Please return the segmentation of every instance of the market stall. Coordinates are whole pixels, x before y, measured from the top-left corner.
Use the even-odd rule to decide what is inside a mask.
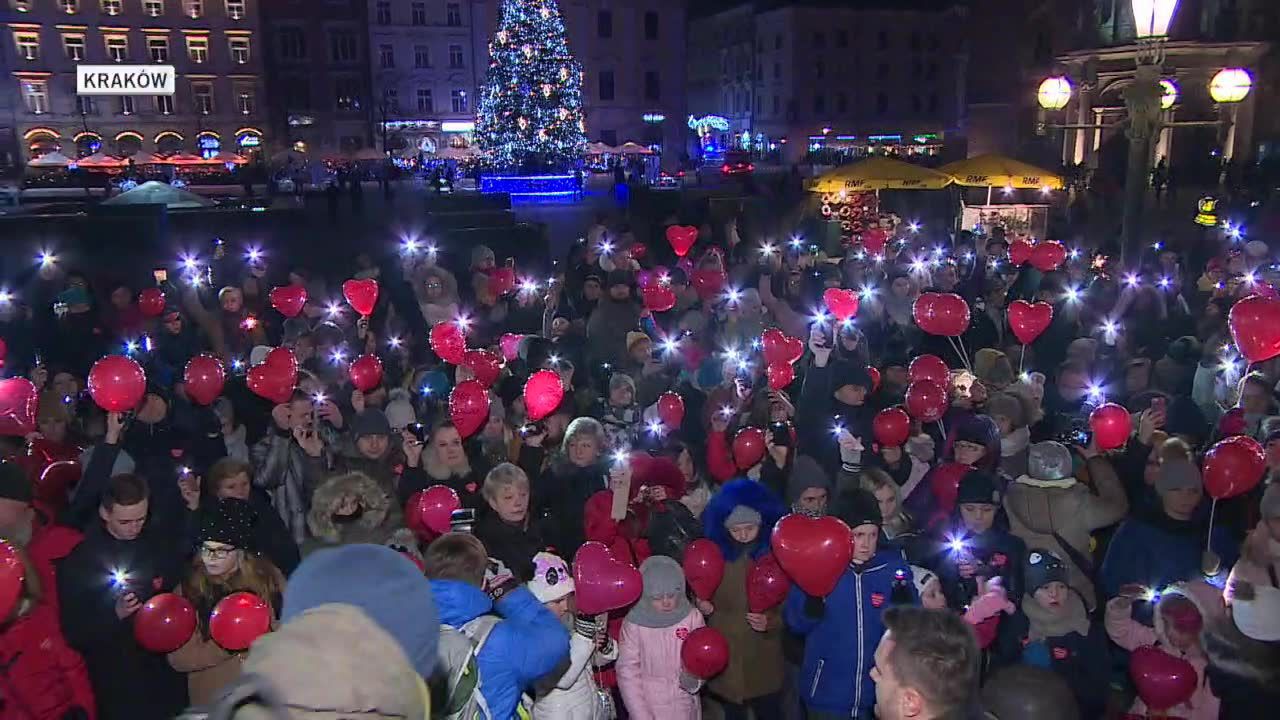
[[[1064,188],[1064,181],[1060,175],[1036,166],[999,154],[984,154],[947,164],[939,168],[940,172],[946,173],[956,185],[972,188],[986,188],[985,203],[978,205],[964,204],[962,199],[961,228],[970,230],[1000,227],[1009,232],[1043,238],[1048,230],[1049,202],[1053,193]],[[1000,197],[1005,202],[993,203],[993,192],[998,186],[1001,190]]]
[[[890,158],[877,156],[836,168],[814,179],[808,189],[820,198],[819,212],[825,221],[839,224],[840,240],[846,244],[862,237],[865,231],[875,228],[893,231],[896,222],[882,212],[879,195],[881,190],[941,190],[949,186],[952,180],[949,176],[932,169]]]

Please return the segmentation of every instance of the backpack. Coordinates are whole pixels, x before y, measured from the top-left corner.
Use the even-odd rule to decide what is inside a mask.
[[[500,618],[494,615],[482,615],[459,627],[441,624],[438,649],[438,663],[429,683],[431,695],[431,720],[493,720],[481,691],[482,679],[479,673],[477,657]]]

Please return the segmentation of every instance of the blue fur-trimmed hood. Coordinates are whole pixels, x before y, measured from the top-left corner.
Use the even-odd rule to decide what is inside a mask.
[[[752,558],[759,558],[769,551],[772,531],[776,522],[788,512],[786,507],[776,495],[759,482],[746,478],[740,478],[726,483],[713,495],[703,513],[704,535],[719,546],[727,562],[731,562],[737,558],[740,547],[733,541],[724,525],[725,520],[736,506],[743,505],[753,508],[762,515],[760,532],[755,546],[751,553]]]

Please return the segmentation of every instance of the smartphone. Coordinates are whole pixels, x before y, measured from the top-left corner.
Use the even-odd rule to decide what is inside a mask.
[[[452,511],[450,521],[450,532],[472,533],[474,525],[476,521],[476,511],[472,508],[464,508]]]
[[[1162,413],[1167,412],[1167,399],[1164,397],[1154,397],[1151,401],[1150,406],[1153,411]]]
[[[168,276],[166,268],[155,268],[153,271],[153,275],[156,285],[162,285],[167,282]]]
[[[782,447],[791,447],[791,428],[790,423],[784,421],[774,422],[769,424],[769,429],[772,435],[772,443],[777,446]]]
[[[415,422],[406,426],[405,430],[409,432],[420,442],[425,442],[427,435],[427,427],[421,423]]]

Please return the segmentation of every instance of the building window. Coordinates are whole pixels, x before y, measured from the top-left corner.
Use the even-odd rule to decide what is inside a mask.
[[[826,112],[825,103],[825,96],[820,94],[814,96],[813,105],[813,110],[815,114],[822,114]]]
[[[333,32],[330,36],[331,60],[335,62],[354,62],[357,58],[357,40],[354,32],[343,31],[341,32]]]
[[[79,10],[79,0],[59,0],[58,6],[67,14],[76,14]]]
[[[756,96],[756,108],[755,112],[758,114],[763,114],[763,100],[762,96]]]
[[[814,32],[813,37],[813,49],[825,49],[825,33],[821,32]]]
[[[143,0],[143,11],[145,15],[152,17],[161,17],[164,13],[164,0]]]
[[[357,79],[351,78],[343,78],[335,81],[335,101],[336,109],[340,111],[358,111],[362,107],[360,98],[361,88]]]
[[[245,0],[225,0],[225,8],[227,17],[236,20],[243,19],[246,15]]]
[[[108,35],[105,39],[107,54],[110,59],[116,62],[125,62],[128,58],[128,42],[126,36],[116,35]]]
[[[923,64],[919,60],[915,60],[912,64],[912,75],[913,79],[919,79],[923,71]]]
[[[837,108],[837,112],[842,113],[846,113],[848,109],[847,95],[842,92],[837,94],[836,102]]]
[[[381,44],[379,47],[379,64],[382,69],[389,69],[395,67],[394,50],[392,44]]]
[[[149,56],[151,61],[157,63],[167,63],[169,60],[169,45],[167,37],[147,37],[147,44]]]
[[[434,111],[432,89],[422,88],[417,90],[416,98],[417,100],[417,111],[429,113]]]
[[[913,95],[911,99],[911,108],[913,113],[918,113],[921,111],[922,105],[919,95]]]
[[[255,94],[253,89],[249,88],[239,88],[237,91],[236,103],[238,112],[242,115],[249,115],[253,114],[255,107]]]
[[[815,58],[814,70],[816,79],[823,79],[825,74],[825,63],[822,57]]]
[[[279,52],[282,59],[297,60],[304,60],[307,54],[306,45],[306,36],[300,28],[281,28],[278,33]]]
[[[613,26],[612,19],[612,14],[610,10],[599,10],[597,17],[597,32],[599,38],[611,38]]]
[[[452,27],[457,27],[462,25],[462,18],[461,5],[458,3],[448,3],[446,6],[446,25]]]
[[[889,37],[888,32],[884,30],[880,30],[877,34],[877,49],[882,50],[888,49],[889,45]]]
[[[415,68],[431,68],[429,46],[423,45],[417,45],[414,49],[414,64]]]
[[[94,96],[78,96],[76,98],[77,113],[83,116],[88,115],[97,115],[97,108]]]
[[[463,67],[463,50],[461,45],[449,45],[449,67],[454,69]]]
[[[465,90],[456,89],[451,92],[451,107],[453,113],[468,113],[468,108],[467,95]]]
[[[284,83],[285,105],[286,109],[297,110],[309,110],[311,106],[310,84],[306,78],[297,78],[292,82],[288,82]]]
[[[399,114],[399,98],[397,89],[386,89],[384,97],[384,116],[388,113]]]
[[[781,50],[783,46],[783,38],[782,34],[777,34],[775,37],[775,45],[774,43],[775,50]]]
[[[33,61],[38,60],[40,56],[39,47],[39,39],[38,34],[31,32],[19,32],[14,34],[18,56],[29,61]]]
[[[598,93],[600,101],[612,101],[614,98],[614,73],[610,70],[599,72],[598,81]]]
[[[28,112],[35,114],[43,114],[49,112],[49,106],[47,82],[43,80],[22,80],[21,85],[22,91]]]
[[[889,102],[887,94],[883,92],[878,92],[876,98],[876,110],[877,114],[882,115],[886,114],[888,112]]]
[[[198,64],[202,64],[208,61],[208,53],[209,41],[207,36],[188,36],[187,41],[188,55],[191,62]]]
[[[888,82],[890,70],[888,63],[879,63],[877,66],[877,78],[882,82]]]
[[[646,71],[644,75],[644,95],[646,100],[653,101],[659,101],[661,96],[660,87],[660,79],[658,71]]]
[[[930,61],[926,67],[926,74],[925,72],[926,79],[932,80],[936,78],[937,72],[938,67],[936,62]]]
[[[387,0],[379,0],[376,4],[376,22],[380,25],[391,25],[391,3]]]
[[[918,32],[914,31],[909,35],[909,44],[912,51],[918,52],[921,48],[921,38]]]
[[[193,101],[195,109],[198,113],[205,115],[209,115],[213,113],[213,96],[212,85],[207,83],[193,83],[192,87]]]
[[[937,94],[931,93],[928,97],[927,108],[928,106],[928,112],[933,113],[937,113],[939,104]]]
[[[781,79],[781,64],[776,62],[773,65],[773,76],[775,80]]]
[[[135,112],[134,98],[131,96],[120,96],[118,108],[121,115],[133,115]]]
[[[417,26],[426,26],[427,20],[425,2],[413,2],[411,8],[411,24]]]
[[[100,7],[102,13],[113,16],[121,14],[122,10],[122,0],[100,0]]]
[[[67,58],[70,60],[79,62],[85,60],[85,40],[83,35],[63,35],[63,43]]]
[[[248,64],[250,57],[250,39],[246,36],[234,36],[229,38],[229,45],[230,53],[233,63],[238,64]]]
[[[204,12],[203,6],[204,0],[183,0],[183,8],[184,14],[193,19],[197,19],[203,16]]]
[[[848,48],[848,31],[841,29],[836,32],[835,43],[837,48]]]
[[[172,115],[174,111],[173,96],[164,95],[154,96],[155,106],[156,112],[163,115]]]
[[[655,40],[659,39],[659,14],[655,11],[646,11],[644,15],[644,35],[646,40]]]

